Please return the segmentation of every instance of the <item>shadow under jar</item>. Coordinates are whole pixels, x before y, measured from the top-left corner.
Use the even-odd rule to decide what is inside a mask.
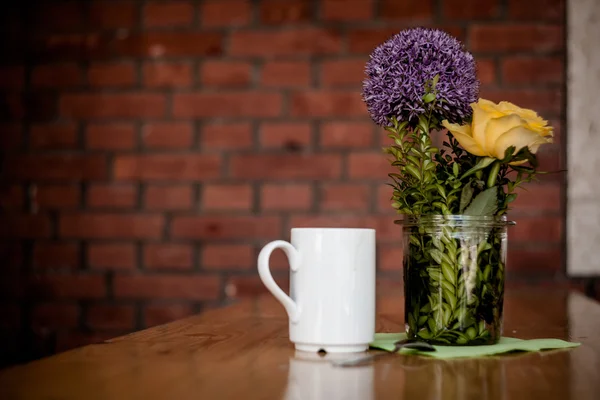
[[[405,323],[408,337],[440,345],[487,345],[497,343],[501,336],[507,244],[507,227],[515,224],[504,217],[452,215],[426,215],[417,217],[411,216],[396,222],[403,226],[403,261],[405,301]]]

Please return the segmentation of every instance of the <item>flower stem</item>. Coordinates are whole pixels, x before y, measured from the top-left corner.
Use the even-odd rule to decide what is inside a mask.
[[[500,162],[497,161],[492,164],[488,177],[487,184],[488,189],[494,186],[495,186],[498,174],[501,166]]]

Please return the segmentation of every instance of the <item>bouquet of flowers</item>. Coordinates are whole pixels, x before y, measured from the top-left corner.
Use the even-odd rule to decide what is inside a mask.
[[[420,28],[413,28],[400,32],[374,50],[366,67],[366,79],[363,84],[363,97],[373,121],[387,130],[392,144],[383,149],[390,157],[396,172],[389,174],[393,190],[391,206],[403,215],[404,243],[405,318],[409,337],[446,345],[485,344],[494,343],[500,338],[501,331],[506,251],[506,214],[517,195],[515,189],[534,178],[538,165],[535,153],[541,145],[552,142],[552,128],[532,110],[523,109],[509,102],[496,103],[478,98],[479,86],[474,58],[457,39],[440,30]],[[444,129],[447,133],[447,139],[440,148],[434,146],[432,136]]]

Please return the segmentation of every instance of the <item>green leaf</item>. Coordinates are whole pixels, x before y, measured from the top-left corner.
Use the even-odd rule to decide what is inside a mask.
[[[517,195],[516,193],[512,193],[508,195],[507,195],[506,199],[506,203],[510,203],[517,199]]]
[[[498,207],[497,194],[497,187],[492,187],[480,193],[476,196],[468,207],[464,210],[464,214],[470,216],[489,216],[493,215],[496,211]]]
[[[436,87],[440,77],[439,74],[436,74],[433,79],[432,82],[432,87],[434,88]]]
[[[459,212],[463,213],[464,209],[468,206],[471,201],[474,191],[470,181],[463,187],[461,194]]]
[[[414,166],[410,165],[406,165],[404,168],[407,172],[418,180],[420,181],[421,179],[421,175],[420,173]]]
[[[485,168],[495,161],[495,159],[490,157],[483,157],[485,158],[481,158],[479,162],[472,168],[465,173],[461,178],[461,180]]]
[[[435,100],[435,94],[431,93],[427,93],[423,98],[424,103],[430,103]]]
[[[442,252],[436,249],[431,249],[430,252],[430,256],[435,260],[437,264],[440,264],[442,260]]]

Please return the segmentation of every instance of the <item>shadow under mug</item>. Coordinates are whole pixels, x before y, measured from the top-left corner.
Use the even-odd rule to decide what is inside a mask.
[[[315,352],[322,350],[332,353],[353,352],[365,351],[374,338],[375,328],[375,249],[376,235],[374,229],[346,228],[293,228],[291,232],[291,243],[279,240],[267,244],[261,251],[258,258],[258,269],[261,280],[267,288],[284,307],[289,317],[289,335],[297,350]],[[290,293],[289,297],[275,282],[269,268],[269,259],[272,252],[280,247],[287,256],[290,266]]]

